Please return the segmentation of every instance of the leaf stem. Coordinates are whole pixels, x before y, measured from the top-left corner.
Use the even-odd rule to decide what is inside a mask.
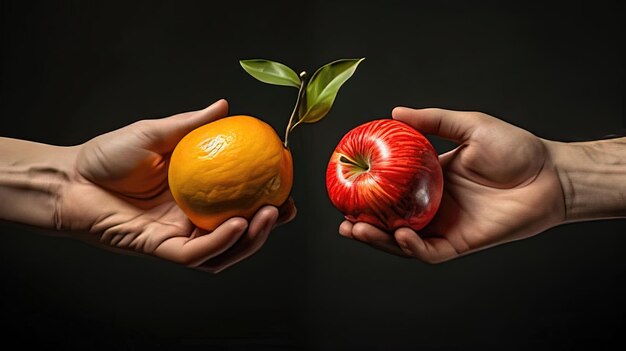
[[[306,77],[307,73],[304,71],[302,71],[299,76],[301,81],[296,102],[288,123],[285,134],[284,147],[287,148],[288,146],[288,136],[291,131],[298,123],[292,126],[294,118],[297,113],[304,90],[305,92],[306,82]]]
[[[298,120],[297,122],[293,124],[289,130],[289,134],[290,133],[295,129],[295,127],[301,124],[303,120]]]

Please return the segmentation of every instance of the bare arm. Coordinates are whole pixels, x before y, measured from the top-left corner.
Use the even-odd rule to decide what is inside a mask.
[[[565,222],[622,217],[626,217],[626,138],[577,143],[564,143],[548,141],[545,142],[555,163],[563,190],[566,211],[565,216]]]
[[[76,156],[78,151],[77,147],[61,147],[7,138],[0,138],[0,219],[28,224],[51,229],[59,227],[60,223],[56,209],[63,189],[74,175],[74,167]]]

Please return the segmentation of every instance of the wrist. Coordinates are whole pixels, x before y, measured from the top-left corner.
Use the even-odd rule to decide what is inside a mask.
[[[563,190],[565,209],[565,222],[612,218],[626,217],[626,138],[619,138],[599,141],[568,143],[546,141],[546,145],[556,166],[559,179]]]
[[[0,205],[0,219],[52,229],[60,229],[61,220],[58,207],[66,187],[75,177],[75,162],[79,147],[67,147],[55,146],[7,138],[0,138],[0,197],[2,201]]]
[[[80,149],[80,145],[77,146],[63,147],[54,146],[50,151],[55,159],[51,162],[55,173],[52,177],[52,184],[55,184],[53,215],[53,229],[60,230],[65,229],[65,219],[62,215],[63,212],[61,207],[68,192],[67,190],[79,179],[79,175],[76,169],[76,161]]]

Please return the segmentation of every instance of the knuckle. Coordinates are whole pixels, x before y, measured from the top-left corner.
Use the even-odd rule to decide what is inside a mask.
[[[150,123],[150,121],[145,119],[141,119],[143,120],[140,120],[133,122],[130,126],[134,128],[143,129],[149,127]]]
[[[488,122],[491,120],[491,116],[485,113],[477,111],[473,111],[468,113],[468,117],[479,123],[483,123]]]
[[[468,111],[465,113],[467,118],[469,118],[477,120],[481,119],[484,117],[484,113],[483,113],[479,111]]]

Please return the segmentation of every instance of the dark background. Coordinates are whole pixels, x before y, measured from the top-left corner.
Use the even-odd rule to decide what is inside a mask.
[[[73,240],[50,237],[43,231],[5,223],[0,225],[0,302],[3,340],[89,349],[308,349],[409,349],[442,350],[454,349],[607,348],[612,343],[623,344],[626,297],[626,221],[618,220],[571,224],[557,227],[535,237],[434,266],[385,254],[336,234],[342,216],[331,205],[324,190],[326,161],[335,145],[347,130],[370,119],[388,117],[394,105],[485,111],[545,138],[567,141],[595,139],[624,129],[623,6],[615,2],[568,2],[561,5],[485,2],[371,2],[222,2],[8,2],[0,2],[1,77],[0,135],[60,145],[72,145],[143,118],[160,117],[203,107],[223,96],[231,102],[231,114],[253,114],[269,122],[282,134],[296,95],[292,88],[267,86],[249,77],[237,63],[242,58],[270,58],[309,72],[337,58],[368,57],[344,88],[326,120],[298,128],[289,140],[295,160],[295,197],[300,215],[291,223],[276,230],[259,254],[216,276],[150,258],[118,255]],[[452,145],[431,139],[441,153]]]

